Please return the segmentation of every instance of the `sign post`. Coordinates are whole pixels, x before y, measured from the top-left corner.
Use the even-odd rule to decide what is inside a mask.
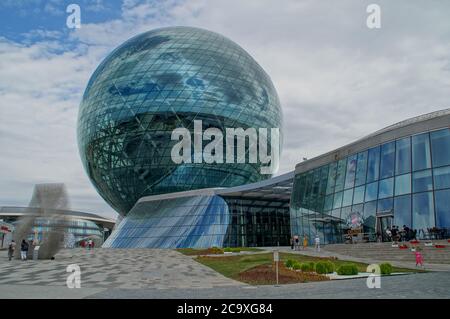
[[[278,287],[279,283],[278,266],[279,258],[279,254],[278,250],[275,250],[274,253],[273,257],[276,264],[276,284]]]

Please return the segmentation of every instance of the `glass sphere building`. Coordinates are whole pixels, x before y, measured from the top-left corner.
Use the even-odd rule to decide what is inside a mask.
[[[231,187],[260,181],[269,177],[260,173],[260,163],[235,164],[225,163],[211,163],[175,164],[171,158],[171,150],[176,141],[171,141],[171,133],[176,128],[188,128],[192,133],[194,120],[202,120],[204,130],[211,127],[220,129],[224,132],[226,128],[279,128],[282,136],[282,115],[278,97],[270,78],[252,57],[239,46],[221,35],[205,30],[188,27],[171,27],[146,32],[128,40],[112,52],[99,66],[90,79],[81,102],[78,121],[78,141],[81,158],[88,175],[102,197],[120,214],[126,215],[139,198],[145,196],[213,187]]]

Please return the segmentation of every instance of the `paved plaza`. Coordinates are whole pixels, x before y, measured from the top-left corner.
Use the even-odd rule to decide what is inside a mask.
[[[55,260],[36,261],[30,260],[23,262],[19,260],[8,262],[5,251],[0,251],[0,298],[234,298],[242,299],[287,298],[450,298],[450,272],[436,272],[386,277],[382,277],[381,289],[367,289],[366,279],[359,279],[273,286],[251,286],[229,279],[198,263],[191,257],[183,255],[173,250],[143,249],[100,249],[90,250],[76,249],[72,250],[64,250],[57,255]],[[66,267],[71,264],[78,264],[81,269],[81,289],[69,289],[66,285],[67,272]]]

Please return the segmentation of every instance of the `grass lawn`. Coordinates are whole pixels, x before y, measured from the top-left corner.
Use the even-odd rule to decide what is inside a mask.
[[[235,247],[231,248],[215,249],[210,248],[204,249],[182,248],[175,250],[185,255],[192,256],[198,255],[217,254],[223,254],[223,252],[238,252],[245,251],[256,252],[263,251],[263,250],[259,248],[247,247]]]
[[[272,268],[273,260],[273,253],[268,253],[266,254],[261,254],[234,256],[222,256],[218,257],[198,256],[195,260],[211,268],[227,277],[240,281],[242,281],[253,284],[272,284],[272,281],[266,282],[261,282],[261,280],[248,280],[247,278],[252,277],[246,275],[251,269],[256,269],[260,272],[262,266],[268,266],[265,268]],[[352,263],[357,266],[359,272],[365,272],[368,264],[353,262],[342,260],[336,260],[329,258],[312,257],[296,254],[284,253],[280,253],[280,269],[283,268],[283,272],[287,275],[289,274],[284,271],[288,269],[284,267],[284,262],[289,259],[296,260],[300,262],[311,262],[325,261],[329,260],[335,264],[336,268],[345,263]],[[398,268],[393,266],[393,272],[420,272],[419,270]],[[317,281],[314,278],[293,278],[293,282]],[[290,283],[288,280],[283,283]],[[319,278],[318,279],[323,280],[323,278]]]

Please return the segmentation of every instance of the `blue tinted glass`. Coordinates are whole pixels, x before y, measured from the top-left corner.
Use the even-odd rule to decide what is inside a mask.
[[[365,200],[366,202],[378,199],[378,182],[373,182],[375,183],[368,184],[366,185]]]
[[[395,194],[396,196],[411,193],[411,174],[406,174],[404,175],[396,176],[395,179]]]
[[[433,194],[432,192],[427,192],[425,193],[413,194],[413,213],[412,220],[414,229],[424,229],[429,228],[435,225],[434,215]]]
[[[395,150],[395,142],[393,142],[382,145],[381,150],[381,158],[380,173],[381,177],[379,178],[385,178],[390,177],[394,175]]]
[[[396,162],[395,160],[396,166],[396,170],[395,170],[397,175],[398,175],[411,172],[411,142],[410,137],[399,140],[397,141],[396,142]]]
[[[448,167],[436,168],[433,170],[434,176],[434,183],[435,189],[437,189],[450,188],[450,166],[446,166]]]
[[[402,226],[405,225],[409,227],[411,227],[412,223],[411,222],[411,195],[405,195],[407,196],[402,196],[394,198],[394,225],[398,225]]]
[[[443,190],[441,191],[436,191],[435,193],[436,207],[436,226],[439,227],[446,228],[450,228],[450,190]]]
[[[431,167],[431,158],[430,154],[429,135],[428,133],[417,135],[412,137],[412,165],[414,171],[425,169]]]
[[[394,180],[393,178],[390,178],[382,180],[379,183],[379,199],[381,199],[394,196],[393,195],[394,185]]]
[[[393,207],[393,197],[385,199],[379,200],[378,199],[378,204],[377,211],[380,212],[384,212],[391,211]]]
[[[330,194],[334,193],[335,187],[336,178],[337,162],[333,162],[335,163],[331,163],[329,167],[328,177],[328,181],[326,190],[326,194]]]
[[[340,208],[342,204],[342,202],[343,192],[338,192],[337,194],[336,192],[334,196],[333,209]]]
[[[354,185],[355,180],[355,176],[357,161],[357,156],[355,155],[353,156],[348,157],[346,173],[345,184],[345,189],[352,188]]]
[[[359,204],[364,202],[365,186],[363,185],[364,186],[357,187],[354,189],[354,193],[353,204]]]
[[[344,159],[345,160],[340,160],[338,163],[336,180],[335,191],[336,192],[341,191],[344,189],[344,185],[346,168],[347,161]]]
[[[368,183],[379,179],[379,172],[380,152],[380,147],[376,147],[369,150],[368,155],[368,160],[367,177],[367,181]]]
[[[377,207],[376,209],[377,204],[377,201],[371,201],[373,202],[368,202],[364,204],[364,232],[374,232],[375,230],[375,225]]]
[[[437,167],[446,165],[450,165],[450,129],[445,129],[439,131],[431,132],[430,134],[432,150],[433,167]]]
[[[333,202],[334,196],[332,193],[331,195],[327,195],[325,198],[324,211],[328,211],[332,209],[333,207]]]
[[[426,171],[414,172],[413,175],[413,183],[412,181],[413,187],[413,191],[414,193],[419,192],[428,191],[433,189],[432,175],[431,170],[424,170]]]
[[[365,152],[359,153],[357,159],[357,168],[355,180],[355,186],[359,186],[365,184],[366,180],[367,168],[367,159],[368,153],[366,150]]]
[[[344,207],[347,206],[352,205],[353,191],[353,189],[349,189],[349,190],[344,191],[343,200],[342,206]]]

